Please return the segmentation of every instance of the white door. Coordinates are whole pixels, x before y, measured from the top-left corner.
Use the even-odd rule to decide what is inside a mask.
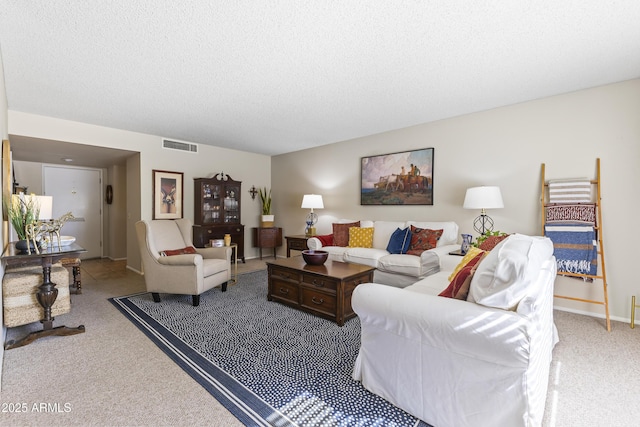
[[[102,171],[98,169],[48,165],[43,167],[43,194],[53,197],[53,217],[58,218],[68,212],[72,213],[75,218],[66,222],[61,230],[61,235],[74,236],[78,244],[88,251],[80,255],[81,259],[100,258],[102,254],[102,188],[101,181]]]

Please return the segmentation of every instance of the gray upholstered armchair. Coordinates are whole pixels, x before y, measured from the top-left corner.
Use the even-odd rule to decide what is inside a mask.
[[[231,247],[201,248],[193,250],[191,221],[186,218],[176,220],[165,220],[137,221],[136,229],[142,260],[147,291],[152,293],[155,302],[160,302],[160,293],[183,294],[192,295],[193,306],[199,306],[200,294],[214,287],[221,286],[223,293],[231,276]]]

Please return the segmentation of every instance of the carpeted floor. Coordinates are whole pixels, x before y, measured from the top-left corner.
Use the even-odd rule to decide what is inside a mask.
[[[177,363],[245,423],[254,422],[261,416],[265,425],[326,426],[360,426],[364,425],[395,426],[414,426],[419,421],[365,389],[350,376],[360,343],[360,327],[358,318],[353,318],[340,328],[335,323],[275,302],[267,301],[267,275],[265,270],[241,275],[237,286],[231,287],[224,293],[217,289],[203,294],[198,309],[191,306],[189,296],[163,295],[162,304],[155,304],[148,293],[111,300],[118,308]]]
[[[243,425],[201,386],[168,357],[110,303],[107,298],[145,291],[143,278],[136,273],[126,269],[124,263],[105,260],[89,260],[82,263],[83,295],[72,295],[72,311],[55,319],[55,325],[86,326],[86,333],[65,337],[48,337],[21,348],[5,351],[0,402],[8,409],[0,415],[0,424],[15,426],[171,426],[177,425],[234,427]],[[612,321],[612,332],[607,332],[601,319],[555,310],[555,320],[561,339],[554,350],[543,427],[637,426],[640,419],[640,406],[637,398],[640,387],[640,324],[632,330],[627,323]],[[238,265],[241,272],[264,269],[264,261],[249,260]],[[18,337],[41,326],[32,324],[28,326],[8,329],[8,338]],[[24,403],[27,411],[18,411]]]

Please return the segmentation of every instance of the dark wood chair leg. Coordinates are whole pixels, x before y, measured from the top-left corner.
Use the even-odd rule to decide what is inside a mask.
[[[75,266],[72,268],[73,278],[73,282],[75,289],[75,293],[78,294],[82,294],[81,277],[81,270],[79,266]]]
[[[221,286],[221,288],[222,292],[226,292],[227,288],[227,283],[229,282],[224,282]]]
[[[152,293],[152,295],[154,302],[159,303],[157,302],[161,302],[160,295],[159,293]]]
[[[192,295],[192,305],[195,307],[199,306],[200,300],[200,295]]]

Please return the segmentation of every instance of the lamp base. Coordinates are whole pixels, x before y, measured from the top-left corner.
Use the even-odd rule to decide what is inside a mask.
[[[493,230],[494,223],[490,216],[484,214],[479,215],[474,221],[474,230],[482,235]]]
[[[316,236],[316,228],[314,227],[307,227],[305,230],[305,236],[307,237],[311,237]]]

